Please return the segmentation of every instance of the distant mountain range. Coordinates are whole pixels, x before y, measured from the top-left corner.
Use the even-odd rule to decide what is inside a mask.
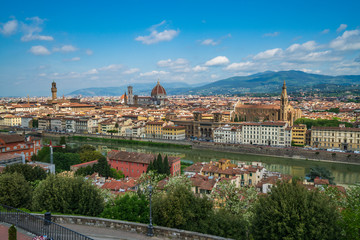
[[[325,92],[335,92],[349,90],[360,89],[360,75],[326,76],[328,75],[311,74],[300,71],[286,71],[272,72],[270,71],[247,76],[236,76],[206,84],[192,85],[181,82],[165,83],[162,84],[169,95],[189,94],[204,95],[231,94],[258,93],[280,93],[284,80],[286,81],[288,92],[308,92],[312,91]],[[79,89],[69,94],[70,95],[97,96],[120,96],[126,91],[127,85],[118,87],[94,88]],[[144,84],[133,84],[134,90],[134,94],[143,95],[149,95],[152,88],[156,85],[153,83],[146,83]]]

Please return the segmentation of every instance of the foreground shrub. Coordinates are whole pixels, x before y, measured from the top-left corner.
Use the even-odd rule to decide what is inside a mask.
[[[86,215],[91,216],[97,216],[104,210],[104,200],[98,188],[94,186],[88,181],[82,178],[65,177],[57,175],[50,175],[38,185],[34,192],[33,201],[33,208],[37,211],[43,211],[43,210],[62,213]]]
[[[271,193],[266,196],[260,197],[258,202],[254,207],[254,214],[252,224],[252,232],[254,239],[331,239],[339,239],[339,235],[340,231],[338,222],[340,215],[335,205],[326,195],[316,190],[310,191],[303,186],[295,182],[293,183],[279,183],[273,188]]]
[[[106,218],[122,220],[136,222],[145,223],[149,223],[149,203],[144,195],[139,196],[136,194],[126,194],[116,198],[114,202],[107,204],[104,210],[100,216]]]
[[[0,203],[13,207],[18,208],[22,207],[26,208],[30,205],[32,189],[29,183],[25,180],[24,176],[18,173],[7,173],[5,174],[0,174]]]

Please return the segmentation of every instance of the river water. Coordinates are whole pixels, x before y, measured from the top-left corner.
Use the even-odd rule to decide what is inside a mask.
[[[263,165],[267,170],[274,171],[298,177],[304,177],[309,171],[310,167],[318,166],[327,168],[335,178],[335,182],[338,184],[349,184],[360,183],[360,165],[354,165],[339,163],[335,163],[296,159],[277,157],[252,155],[233,153],[222,152],[206,150],[201,150],[185,149],[173,147],[161,148],[163,147],[148,146],[130,145],[114,143],[92,142],[77,141],[68,139],[66,143],[73,145],[80,145],[89,144],[95,146],[97,150],[104,154],[113,149],[131,152],[153,153],[157,154],[159,153],[166,154],[170,156],[177,156],[181,157],[182,161],[201,162],[217,161],[222,158],[230,159],[235,162],[239,161],[248,163],[255,162],[262,162]]]

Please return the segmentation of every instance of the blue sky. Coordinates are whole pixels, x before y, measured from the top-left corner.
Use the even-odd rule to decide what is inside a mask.
[[[330,75],[360,74],[360,1],[193,1],[145,1],[130,0],[126,1],[10,1],[3,3],[0,9],[0,96],[50,96],[50,85],[53,80],[57,82],[59,94],[66,94],[77,89],[91,87],[106,87],[145,82],[179,82],[194,83],[209,82],[237,75],[246,75],[269,70],[275,71],[291,69]]]

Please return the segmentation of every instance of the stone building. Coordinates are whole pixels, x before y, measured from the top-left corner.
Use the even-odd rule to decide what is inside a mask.
[[[123,96],[128,98],[124,101],[127,105],[137,105],[135,106],[144,105],[153,105],[160,106],[167,105],[168,101],[167,97],[166,99],[167,94],[165,88],[161,85],[159,81],[158,81],[155,87],[153,88],[151,92],[151,96],[143,96],[133,95],[133,88],[132,86],[128,86],[128,93],[126,97],[126,92]]]
[[[348,128],[343,125],[338,127],[320,127],[316,126],[312,127],[311,134],[311,146],[318,148],[327,149],[337,149],[346,151],[349,150],[353,150],[360,151],[360,128]]]
[[[288,122],[291,127],[295,120],[301,117],[301,109],[294,109],[289,103],[286,87],[285,80],[284,82],[281,95],[280,105],[248,104],[244,104],[240,101],[235,105],[234,109],[231,114],[232,119],[236,118],[240,121],[251,122],[276,121],[284,121]]]

